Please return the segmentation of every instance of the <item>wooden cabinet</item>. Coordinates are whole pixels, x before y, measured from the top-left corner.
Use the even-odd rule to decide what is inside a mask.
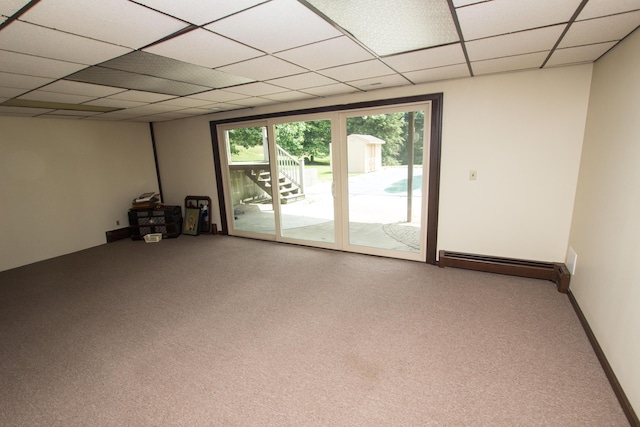
[[[178,237],[182,231],[182,224],[183,220],[181,206],[167,206],[151,209],[131,209],[128,214],[132,240],[140,240],[144,238],[144,235],[154,233],[161,233],[164,238]]]

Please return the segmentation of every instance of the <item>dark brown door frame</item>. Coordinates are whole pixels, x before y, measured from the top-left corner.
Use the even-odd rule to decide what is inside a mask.
[[[263,120],[280,117],[319,113],[338,112],[359,109],[431,101],[431,131],[429,168],[427,234],[426,262],[436,265],[440,179],[442,131],[443,99],[443,93],[431,94],[380,100],[328,106],[308,109],[288,111],[258,115],[239,117],[210,122],[210,128],[218,193],[218,201],[221,219],[221,234],[228,234],[228,227],[224,197],[224,189],[222,183],[222,168],[220,154],[220,143],[218,139],[217,126],[220,125],[245,121]]]

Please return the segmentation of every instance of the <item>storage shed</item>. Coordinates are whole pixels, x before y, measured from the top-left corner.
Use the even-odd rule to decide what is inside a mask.
[[[348,173],[366,173],[375,171],[380,169],[382,165],[382,157],[381,146],[386,142],[374,136],[368,135],[353,134],[347,136],[348,154]]]

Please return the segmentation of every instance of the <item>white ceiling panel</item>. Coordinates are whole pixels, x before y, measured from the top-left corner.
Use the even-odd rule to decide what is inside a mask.
[[[14,107],[8,106],[0,106],[0,115],[7,115],[20,116],[31,117],[43,114],[53,110],[44,109],[36,108]]]
[[[125,91],[125,89],[78,82],[64,80],[60,80],[40,88],[40,90],[52,92],[99,97],[103,97],[116,94]]]
[[[297,48],[282,52],[277,53],[276,56],[311,70],[315,70],[352,63],[374,58],[374,56],[347,37],[339,37],[310,45]]]
[[[241,99],[248,96],[240,94],[223,90],[211,90],[213,91],[204,92],[192,95],[191,94],[188,98],[204,100],[211,102],[226,102]]]
[[[137,49],[188,26],[186,23],[126,0],[56,0],[54,1],[40,1],[21,16],[20,20],[103,41]]]
[[[453,0],[453,4],[456,8],[458,7],[465,6],[477,3],[480,3],[488,1],[494,1],[492,0]]]
[[[556,43],[565,26],[558,25],[555,26],[488,38],[474,41],[466,43],[467,51],[471,62],[476,61],[536,52],[541,51],[550,51]]]
[[[90,101],[97,97],[88,96],[76,95],[42,91],[40,90],[35,90],[20,96],[18,99],[25,100],[52,102],[60,103],[79,104]]]
[[[11,73],[0,72],[0,85],[13,88],[29,90],[41,87],[51,82],[53,80],[49,78],[37,77]]]
[[[442,80],[466,77],[470,76],[469,68],[465,62],[464,64],[460,64],[429,69],[404,73],[405,76],[414,83],[418,84]]]
[[[0,14],[9,17],[18,11],[27,4],[29,3],[29,0],[2,0],[0,3]]]
[[[156,105],[163,105],[172,106],[177,109],[177,107],[186,108],[194,108],[203,106],[211,104],[211,101],[194,99],[193,98],[179,97],[181,98],[176,98],[156,103]]]
[[[222,66],[264,55],[261,51],[256,50],[203,29],[197,29],[187,33],[147,48],[144,51],[190,63],[211,68]]]
[[[349,84],[358,88],[364,91],[368,91],[375,90],[387,87],[397,87],[411,84],[411,82],[401,76],[396,74],[391,75],[383,76],[365,79],[361,79],[352,81],[349,81]]]
[[[397,0],[393,1],[383,0],[354,0],[346,1],[324,0],[306,0],[330,19],[336,22],[339,26],[362,42],[378,55],[382,56],[446,44],[459,41],[459,37],[446,0]]]
[[[172,0],[133,0],[136,2],[186,21],[196,25],[201,25],[209,23],[266,1],[267,0],[218,0],[214,1],[192,0],[182,0],[178,1]]]
[[[610,15],[618,13],[631,11],[640,9],[640,0],[589,0],[579,15],[577,20],[581,20]]]
[[[233,87],[227,89],[227,91],[249,96],[259,96],[277,93],[286,92],[287,90],[280,87],[265,83],[260,82],[258,83],[252,83],[240,86]]]
[[[604,43],[559,49],[555,51],[547,63],[547,66],[554,66],[571,64],[587,62],[591,62],[597,59],[605,53],[615,45],[615,42]]]
[[[320,86],[336,83],[335,80],[329,78],[313,72],[301,74],[291,76],[267,81],[269,83],[293,90],[297,90]]]
[[[83,103],[83,105],[88,105],[109,107],[118,108],[129,108],[142,106],[148,103],[140,102],[128,101],[110,98],[101,98],[95,100]]]
[[[129,90],[111,96],[110,98],[123,100],[127,101],[142,102],[149,103],[153,102],[157,102],[168,99],[175,98],[175,96],[141,91],[133,90]]]
[[[364,78],[376,77],[394,74],[393,70],[391,69],[379,60],[371,60],[358,63],[321,70],[320,73],[336,80],[347,82],[354,80],[360,80]]]
[[[570,47],[602,42],[613,41],[617,41],[623,38],[637,27],[640,20],[640,11],[635,11],[606,17],[574,22],[558,47]]]
[[[35,56],[0,50],[0,71],[29,75],[39,77],[60,78],[75,72],[86,67],[86,65],[43,58]]]
[[[296,91],[292,91],[288,92],[262,96],[265,98],[273,101],[284,102],[288,102],[301,100],[306,99],[313,98],[316,96],[309,94],[305,93]]]
[[[278,102],[264,98],[258,97],[251,97],[249,98],[245,98],[241,100],[234,101],[234,103],[241,107],[256,107],[260,106],[274,104]]]
[[[419,70],[439,67],[449,65],[464,63],[465,59],[461,44],[456,44],[428,49],[409,53],[401,54],[384,58],[383,61],[397,71],[402,72],[406,72]]]
[[[264,56],[219,68],[217,70],[234,75],[241,76],[257,80],[269,80],[275,78],[284,77],[305,72],[305,69],[271,56]]]
[[[288,49],[339,36],[342,35],[338,30],[323,19],[295,0],[274,0],[249,10],[218,21],[205,27],[220,34],[270,53]]]
[[[537,68],[541,67],[548,55],[547,51],[535,53],[487,60],[475,62],[471,64],[474,75],[479,75],[520,70]]]
[[[3,49],[53,59],[91,65],[122,55],[130,51],[130,49],[115,45],[61,32],[20,21],[15,21],[0,31],[0,45]]]
[[[304,89],[304,92],[319,96],[329,96],[341,94],[348,94],[362,91],[352,86],[340,83],[330,85]]]
[[[568,22],[580,4],[580,0],[496,0],[489,2],[484,2],[457,9],[457,13],[464,38],[467,41],[534,28]]]
[[[25,93],[30,89],[22,89],[2,86],[3,82],[0,82],[0,98],[13,98]]]

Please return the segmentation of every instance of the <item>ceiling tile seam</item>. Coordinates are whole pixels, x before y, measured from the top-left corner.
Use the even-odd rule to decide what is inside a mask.
[[[605,15],[601,15],[584,19],[576,19],[575,22],[586,22],[599,19],[617,16],[619,16],[636,12],[640,11],[640,8],[636,9],[613,13]]]
[[[497,34],[485,37],[480,37],[475,39],[469,40],[465,40],[466,43],[491,39],[493,38],[524,33],[532,31],[541,30],[541,29],[550,28],[563,25],[567,25],[570,21],[561,22],[547,25],[519,30],[511,32]]]
[[[460,65],[467,65],[467,64],[466,60],[465,62],[458,62],[449,64],[441,65],[434,67],[415,69],[404,71],[401,74],[411,73],[424,71],[435,70],[437,69],[450,67]]]
[[[312,12],[324,20],[331,25],[336,29],[361,47],[376,58],[379,59],[379,55],[372,50],[352,34],[344,28],[335,22],[326,15],[305,0],[299,0],[297,1],[306,7]]]
[[[196,26],[185,21],[181,20],[183,23],[184,21],[187,26],[183,28],[150,43],[142,47],[133,50],[140,51],[172,39],[188,33],[201,27]]]
[[[414,49],[402,52],[389,54],[380,56],[381,61],[382,60],[408,54],[423,52],[434,49],[456,45],[461,43],[461,41],[454,42],[446,43],[422,48]]]
[[[32,0],[29,2],[20,9],[17,11],[5,21],[1,23],[0,24],[0,31],[10,24],[16,20],[39,2],[41,0]],[[2,15],[5,16],[7,15]]]
[[[554,46],[552,48],[548,55],[539,68],[541,69],[545,67],[548,62],[569,30],[572,24],[573,24],[588,2],[590,0],[582,0],[574,13],[566,25],[563,32],[560,35]]]
[[[334,81],[332,83],[315,85],[311,86],[305,86],[304,88],[294,89],[280,85],[282,84],[273,83],[274,80],[280,80],[278,79],[293,77],[308,74],[308,72],[305,72],[283,77],[279,77],[268,80],[261,81],[261,82],[282,88],[289,91],[298,91],[306,89],[311,89],[319,87],[326,86],[338,83],[343,83],[340,81],[327,76],[321,75]],[[320,74],[313,71],[309,71],[315,74]]]
[[[345,37],[344,35],[337,35],[339,36],[330,37],[328,38],[307,43],[293,47],[273,52],[272,53],[274,56],[282,53],[294,50],[301,48],[312,46],[312,45],[321,43]]]
[[[48,26],[35,23],[21,19],[17,21],[42,28],[77,37],[80,37],[84,39],[90,40],[115,46],[131,50],[132,51],[136,49],[129,46],[126,46],[111,42],[86,36],[87,35],[79,34],[54,28]],[[60,59],[54,58],[46,57],[45,58],[58,60]],[[81,64],[84,65],[94,65],[92,64]],[[65,62],[70,62],[69,60]]]
[[[447,2],[456,30],[458,34],[459,42],[461,46],[470,75],[470,77],[474,77],[473,69],[472,69],[470,60],[466,46],[466,42],[464,38],[459,20],[456,9],[453,4],[453,0],[447,0]]]
[[[472,65],[474,63],[504,59],[509,58],[514,58],[522,56],[532,55],[533,54],[549,52],[548,48],[543,50],[540,50],[521,53],[510,55],[506,55],[497,57],[485,58],[471,61]]]
[[[40,55],[36,55],[29,53],[22,52],[9,49],[4,49],[0,48],[0,52],[2,51],[14,53],[20,55],[22,55],[40,59],[51,60],[59,62],[63,62],[69,64],[80,65],[86,68],[90,67],[92,65],[89,65],[77,62],[69,61],[64,59],[60,59],[42,56]],[[33,76],[36,77],[42,77],[40,76]]]
[[[638,25],[633,31],[629,32],[626,36],[621,39],[615,44],[608,49],[601,55],[593,61],[594,63],[598,61],[610,51],[616,47],[618,43],[622,42],[623,41],[634,33],[634,32],[639,30],[640,29],[640,25]]]

